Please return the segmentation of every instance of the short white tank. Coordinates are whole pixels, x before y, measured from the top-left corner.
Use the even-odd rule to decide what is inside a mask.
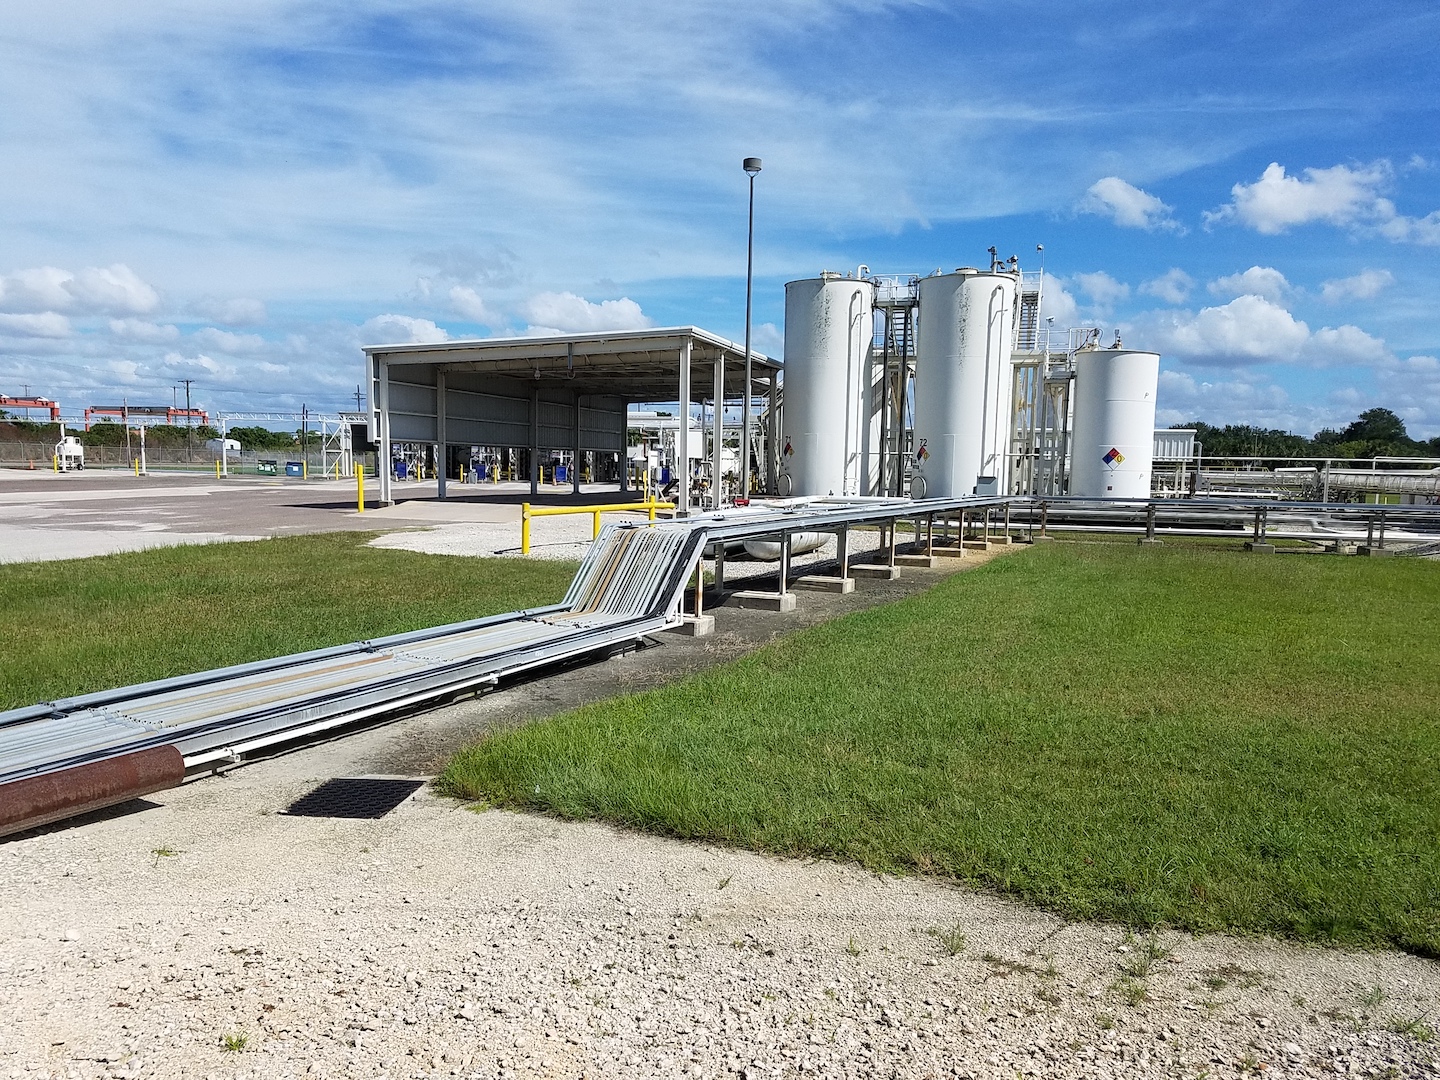
[[[783,405],[779,490],[782,495],[815,496],[862,494],[862,451],[868,444],[868,384],[872,357],[874,285],[866,280],[827,274],[817,278],[788,282],[786,288]]]
[[[1010,360],[1013,349],[1013,316],[1018,276],[1008,272],[984,272],[968,268],[919,280],[914,393],[914,445],[912,495],[918,498],[956,498],[997,489],[1005,483],[1011,392]]]
[[[1154,352],[1115,350],[1082,350],[1075,354],[1074,420],[1071,446],[1070,495],[1089,498],[1146,499],[1150,498],[1155,414],[1160,356]]]

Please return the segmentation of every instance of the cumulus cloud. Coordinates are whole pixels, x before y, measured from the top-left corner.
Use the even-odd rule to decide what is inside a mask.
[[[1076,274],[1073,280],[1082,293],[1086,295],[1096,307],[1109,311],[1117,303],[1128,298],[1130,294],[1130,286],[1117,280],[1103,271]]]
[[[159,324],[149,321],[134,318],[110,319],[109,325],[112,335],[121,341],[149,344],[164,344],[176,341],[180,336],[180,331],[175,325]]]
[[[0,279],[0,311],[23,313],[58,311],[85,314],[139,315],[153,312],[161,304],[158,292],[125,265],[118,263],[106,268],[89,267],[73,274],[62,269],[48,266],[18,271]]]
[[[1041,326],[1050,327],[1062,332],[1079,324],[1079,305],[1060,279],[1047,276],[1044,285],[1040,315]],[[1053,319],[1053,324],[1048,321]]]
[[[1328,327],[1312,332],[1306,323],[1295,318],[1288,310],[1258,295],[1245,294],[1224,305],[1205,308],[1196,314],[1184,311],[1156,312],[1138,321],[1133,331],[1127,327],[1127,336],[1146,341],[1162,353],[1197,364],[1231,367],[1274,362],[1303,362],[1319,366],[1348,363],[1376,364],[1390,355],[1383,341],[1354,326]]]
[[[456,285],[449,290],[450,307],[459,315],[469,321],[486,326],[493,326],[499,321],[497,315],[489,309],[477,291],[473,287]]]
[[[449,340],[448,332],[430,320],[395,314],[384,314],[370,319],[360,327],[361,338],[368,344],[436,343]]]
[[[1348,300],[1373,298],[1394,282],[1394,275],[1388,270],[1363,269],[1359,274],[1344,278],[1325,280],[1321,286],[1321,299],[1328,303],[1340,303]]]
[[[1213,296],[1236,297],[1247,295],[1259,296],[1275,304],[1280,304],[1294,290],[1281,271],[1271,267],[1253,266],[1243,272],[1216,279],[1208,284],[1207,289]]]
[[[771,357],[778,357],[783,354],[784,344],[784,338],[783,331],[774,323],[766,322],[753,327],[752,334],[752,346],[754,350]]]
[[[66,317],[50,310],[50,312],[15,314],[0,314],[0,333],[17,337],[58,339],[71,337],[71,329],[69,321]]]
[[[1188,298],[1195,284],[1194,279],[1180,268],[1172,268],[1165,273],[1142,284],[1139,288],[1139,292],[1156,297],[1167,303],[1178,305],[1184,303]]]
[[[203,372],[211,376],[220,377],[233,373],[233,369],[204,354],[188,357],[176,352],[170,352],[163,357],[162,366],[171,373]]]
[[[250,298],[235,298],[225,299],[206,297],[193,302],[189,307],[190,312],[216,323],[227,326],[250,326],[263,324],[267,318],[266,307],[261,300]]]
[[[1440,210],[1418,219],[1399,214],[1393,202],[1381,194],[1395,175],[1390,163],[1383,159],[1364,166],[1337,165],[1329,168],[1305,168],[1302,175],[1290,175],[1280,163],[1271,163],[1253,184],[1237,183],[1231,189],[1232,201],[1204,215],[1206,226],[1233,221],[1266,235],[1278,235],[1297,225],[1321,222],[1341,227],[1372,230],[1395,242],[1411,242],[1423,245],[1440,245]]]
[[[1089,187],[1079,206],[1080,212],[1108,217],[1118,226],[1153,231],[1167,230],[1183,233],[1185,228],[1173,217],[1173,209],[1156,196],[1132,185],[1118,177],[1110,176],[1098,180]]]
[[[1264,380],[1243,378],[1215,380],[1200,379],[1185,371],[1163,370],[1158,379],[1156,425],[1174,425],[1201,418],[1223,415],[1232,422],[1263,422],[1265,426],[1290,427],[1292,417],[1287,393],[1279,386]]]
[[[257,334],[239,334],[210,327],[206,327],[194,333],[191,338],[200,346],[229,354],[241,354],[255,352],[267,346],[265,340]]]
[[[654,321],[644,314],[639,304],[628,298],[593,303],[571,292],[544,292],[533,297],[522,306],[522,313],[530,322],[529,333],[581,333],[643,329],[654,325]]]

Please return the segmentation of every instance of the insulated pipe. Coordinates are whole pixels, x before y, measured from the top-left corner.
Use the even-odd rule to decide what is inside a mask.
[[[31,829],[177,786],[184,780],[185,766],[181,752],[174,746],[160,746],[0,785],[0,836]]]

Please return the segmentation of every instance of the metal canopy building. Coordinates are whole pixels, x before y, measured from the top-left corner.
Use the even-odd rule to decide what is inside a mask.
[[[448,444],[527,448],[532,495],[537,492],[540,449],[626,453],[626,411],[631,402],[737,401],[746,395],[744,347],[693,326],[607,333],[366,346],[370,399],[368,437],[379,446],[381,501],[391,503],[390,450],[398,441],[434,444],[443,463]],[[780,363],[752,351],[750,398],[767,397],[772,405]],[[711,449],[712,476],[717,475],[723,407],[714,411],[716,432]],[[677,460],[688,461],[688,425],[677,426]],[[680,483],[679,510],[689,511],[689,485]],[[438,470],[440,498],[445,498],[444,467]]]

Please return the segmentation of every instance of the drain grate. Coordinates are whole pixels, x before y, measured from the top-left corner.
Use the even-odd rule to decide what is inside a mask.
[[[392,779],[339,778],[329,780],[294,802],[282,814],[296,816],[365,819],[378,819],[397,807],[423,785],[424,780]]]

